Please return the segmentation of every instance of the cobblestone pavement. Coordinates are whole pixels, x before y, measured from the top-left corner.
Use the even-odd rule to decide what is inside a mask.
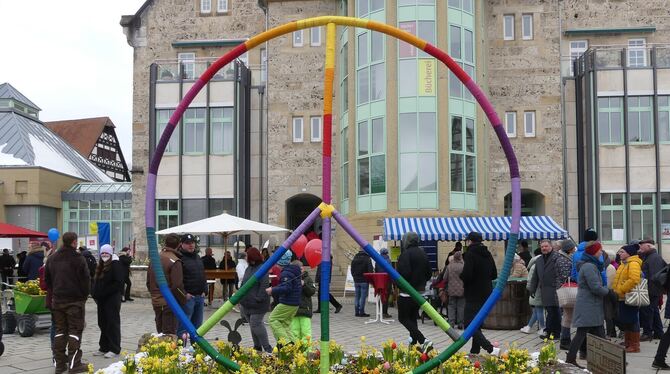
[[[406,341],[408,335],[405,329],[396,320],[389,325],[383,325],[378,323],[366,324],[367,318],[358,318],[353,316],[352,297],[344,300],[344,309],[338,314],[331,314],[331,338],[344,346],[347,351],[354,351],[359,348],[361,335],[366,336],[366,342],[380,347],[382,341],[392,339],[401,342]],[[33,337],[23,338],[17,334],[5,335],[3,341],[6,347],[5,353],[0,359],[0,373],[7,374],[27,372],[34,373],[52,373],[53,369],[49,344],[49,330],[39,330]],[[122,350],[131,352],[136,350],[139,337],[144,333],[156,331],[149,299],[137,299],[133,302],[122,303]],[[98,348],[99,330],[97,326],[96,307],[94,301],[88,300],[86,311],[87,326],[84,332],[82,348],[84,352],[84,360],[93,363],[96,369],[105,367],[115,360],[91,356]],[[503,348],[513,343],[536,352],[542,343],[537,334],[523,334],[518,331],[500,330],[484,330],[485,334],[490,341],[498,341]],[[628,355],[628,373],[654,373],[650,366],[659,342],[655,341],[642,343],[642,353]],[[452,341],[437,327],[427,320],[425,324],[419,323],[419,327],[426,336],[433,341],[436,349],[444,349]],[[218,324],[206,336],[209,340],[220,339],[227,339],[228,330]],[[249,346],[251,341],[248,324],[239,328],[243,338],[242,345]],[[318,313],[312,320],[313,336],[318,338],[320,331],[320,319]],[[239,318],[239,313],[232,312],[226,319],[232,322]],[[215,308],[205,307],[205,318],[214,312]],[[374,306],[370,303],[367,308],[368,313],[374,312]],[[397,318],[397,311],[390,307],[390,313]],[[565,350],[559,353],[559,359],[565,359]],[[463,349],[469,349],[469,342]],[[272,335],[268,325],[268,335]],[[271,345],[275,341],[271,336]]]

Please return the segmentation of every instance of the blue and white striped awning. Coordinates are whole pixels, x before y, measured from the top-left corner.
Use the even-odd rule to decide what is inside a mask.
[[[410,231],[417,232],[422,240],[436,240],[455,241],[464,240],[469,232],[476,231],[482,234],[484,240],[508,240],[512,217],[427,217],[423,218],[385,218],[383,224],[383,240],[400,240],[403,234]],[[568,233],[549,216],[523,216],[521,220],[521,226],[519,239],[562,239],[568,237]]]

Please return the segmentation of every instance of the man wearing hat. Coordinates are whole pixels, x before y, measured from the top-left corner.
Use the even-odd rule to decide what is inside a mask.
[[[164,246],[160,254],[160,260],[163,271],[169,287],[173,295],[181,306],[186,303],[186,293],[184,289],[183,278],[183,267],[180,255],[177,249],[181,241],[179,236],[175,234],[169,234],[165,239]],[[158,333],[171,334],[175,335],[177,331],[177,322],[175,316],[161,293],[151,264],[150,263],[147,273],[147,287],[151,295],[153,310],[154,308],[156,328]]]
[[[663,287],[650,280],[648,286],[650,305],[640,308],[640,322],[643,332],[640,338],[641,341],[650,341],[653,339],[660,339],[663,334],[663,324],[660,316],[659,301],[663,293]],[[643,259],[642,270],[647,279],[652,279],[653,276],[667,266],[661,255],[657,253],[654,239],[647,238],[639,242],[640,249],[639,252],[641,258]]]
[[[183,269],[183,279],[184,289],[186,293],[186,301],[182,306],[184,312],[196,329],[202,324],[204,311],[204,297],[207,293],[208,289],[203,263],[198,255],[195,251],[196,247],[195,238],[192,234],[184,234],[181,238],[181,258]],[[187,329],[180,321],[176,334],[180,337]]]

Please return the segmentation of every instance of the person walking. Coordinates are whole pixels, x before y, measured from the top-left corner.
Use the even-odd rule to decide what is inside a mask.
[[[316,279],[315,280],[317,284],[318,294],[317,307],[314,313],[320,313],[321,288],[320,286],[321,278],[321,270],[322,262],[317,267],[316,276],[315,274]],[[336,314],[340,312],[342,308],[342,306],[333,295],[329,292],[329,303],[333,305],[335,309],[334,313]],[[331,269],[331,275],[332,273],[332,263],[333,257],[331,254],[330,258],[331,260],[329,264],[329,269]]]
[[[23,269],[23,265],[25,262],[27,255],[27,253],[24,249],[17,254],[17,263],[18,261],[17,269],[17,273],[18,281],[25,281],[26,275],[26,274]]]
[[[247,268],[248,268],[248,263],[246,260],[246,252],[241,252],[237,254],[238,259],[237,264],[235,268],[237,273],[236,284],[237,288],[239,289],[241,281]]]
[[[397,271],[418,293],[424,293],[426,284],[432,275],[432,270],[427,256],[423,250],[419,247],[420,239],[417,233],[409,231],[402,236],[401,243],[401,252],[397,262]],[[398,321],[406,328],[410,335],[410,345],[415,344],[420,346],[420,350],[425,353],[432,349],[432,342],[425,337],[418,328],[417,321],[417,317],[419,309],[419,305],[412,299],[410,295],[404,292],[400,292],[398,299]]]
[[[208,290],[203,264],[196,250],[195,237],[191,234],[186,233],[181,238],[181,258],[183,269],[183,283],[186,294],[186,302],[181,306],[185,314],[196,329],[202,324],[204,312],[204,298],[207,294]],[[186,326],[180,322],[177,331],[177,336],[180,337],[186,332]]]
[[[9,249],[3,249],[3,253],[0,257],[0,272],[2,276],[2,282],[8,284],[13,284],[13,280],[11,278],[13,276],[16,263],[15,259],[9,253]],[[6,287],[3,283],[2,287],[3,291]]]
[[[465,310],[464,313],[464,324],[469,325],[483,305],[493,289],[492,283],[498,276],[494,260],[487,247],[482,244],[482,235],[477,232],[470,232],[467,236],[466,240],[467,250],[464,255],[464,267],[460,277],[464,283]],[[472,345],[470,351],[471,354],[479,354],[482,348],[493,355],[498,355],[500,350],[489,342],[483,334],[479,327],[472,336]]]
[[[604,320],[604,297],[612,293],[602,282],[601,274],[605,265],[601,260],[602,245],[598,242],[590,242],[586,247],[577,266],[580,273],[578,281],[578,287],[572,322],[572,326],[578,329],[571,342],[566,357],[566,362],[582,368],[576,361],[578,352],[582,346],[588,333],[605,339]],[[585,351],[581,357],[586,358]],[[612,297],[616,297],[615,293]]]
[[[529,334],[537,321],[538,327],[538,334],[544,334],[545,326],[545,320],[544,309],[542,305],[541,289],[539,286],[533,294],[529,295],[529,304],[532,309],[532,314],[527,325],[520,329],[521,332]],[[531,278],[535,270],[536,262],[542,255],[536,255],[530,260],[528,269],[527,282],[527,289],[530,291]]]
[[[263,319],[269,308],[270,302],[270,298],[264,290],[269,287],[269,276],[266,274],[257,281],[255,285],[251,288],[240,302],[242,308],[243,316],[249,323],[253,344],[253,348],[257,351],[264,351],[268,353],[272,352],[272,348],[269,343],[267,331],[263,322]],[[249,265],[244,274],[241,284],[244,285],[253,276],[263,263],[262,255],[254,248],[247,250],[247,261]]]
[[[39,273],[38,275],[39,269],[44,263],[44,247],[38,242],[30,242],[30,245],[27,257],[23,265],[23,270],[26,275],[26,281],[38,279]]]
[[[65,232],[62,238],[63,246],[52,255],[46,265],[45,272],[45,280],[47,288],[51,290],[52,305],[52,313],[56,329],[56,334],[54,338],[54,353],[56,364],[55,373],[82,373],[88,371],[88,365],[82,361],[81,340],[85,322],[85,304],[90,291],[90,277],[86,261],[76,250],[77,234],[72,232]]]
[[[386,293],[385,297],[382,297],[382,314],[383,314],[382,318],[387,319],[393,318],[388,312],[389,300],[389,296],[392,290],[392,283],[389,275],[386,285]],[[381,256],[387,263],[392,264],[389,256],[389,252],[387,248],[383,248],[379,251]],[[376,262],[374,268],[375,273],[385,273],[385,271],[382,267],[380,263]]]
[[[280,259],[278,263],[282,268],[279,278],[279,285],[267,288],[266,293],[272,296],[277,296],[278,303],[272,311],[268,320],[279,349],[281,347],[280,339],[287,343],[297,341],[291,330],[292,320],[296,313],[300,302],[302,289],[301,270],[302,263],[293,254],[291,250],[287,250]]]
[[[351,267],[351,273],[354,280],[355,290],[355,297],[354,301],[355,309],[355,317],[369,317],[370,315],[365,312],[365,305],[367,298],[369,285],[363,274],[366,273],[373,273],[373,268],[370,256],[361,248],[356,254],[352,260]]]
[[[131,288],[132,284],[131,279],[131,265],[133,261],[133,257],[130,253],[130,248],[124,247],[119,254],[118,258],[123,268],[124,282],[124,289],[122,302],[130,301],[129,302],[135,301],[131,297]]]
[[[222,296],[224,302],[227,301],[230,296],[232,296],[235,291],[235,287],[237,283],[237,279],[221,279],[220,281],[223,287]],[[219,264],[219,269],[228,271],[231,270],[236,270],[236,265],[237,265],[233,259],[230,251],[226,251],[223,258]]]
[[[557,279],[556,281],[557,289],[569,281],[576,282],[576,279],[571,279],[572,257],[576,247],[574,243],[571,239],[566,239],[558,243],[560,248],[558,251],[559,256],[557,260]],[[570,305],[564,305],[562,308],[560,349],[566,350],[570,348],[571,334],[572,318],[574,306]]]
[[[97,356],[103,355],[106,358],[114,358],[118,357],[121,351],[121,339],[120,316],[121,299],[124,287],[125,273],[124,268],[117,255],[113,254],[113,248],[108,244],[104,244],[100,250],[100,261],[96,270],[92,294],[97,306],[97,319],[100,330],[99,346],[99,350],[92,355]]]
[[[660,339],[663,334],[663,324],[660,315],[659,303],[660,299],[663,294],[663,288],[655,283],[650,281],[648,284],[648,289],[650,304],[640,308],[640,322],[643,333],[640,338],[640,341],[650,341],[653,339]],[[667,265],[654,246],[656,242],[652,239],[640,240],[640,256],[643,260],[642,271],[648,279],[652,279],[653,275],[664,269]]]
[[[177,249],[180,243],[180,237],[175,234],[170,234],[166,236],[164,246],[160,254],[160,263],[166,278],[170,291],[180,305],[184,305],[186,301],[186,292],[184,291],[183,276],[183,267],[180,255]],[[160,291],[157,281],[155,277],[152,264],[150,264],[147,273],[147,277],[146,286],[150,293],[153,310],[154,309],[156,329],[158,333],[177,335],[177,323],[176,318]]]
[[[538,288],[541,292],[541,302],[546,312],[546,325],[545,334],[540,337],[543,339],[555,339],[559,337],[561,332],[561,318],[558,301],[557,292],[557,278],[558,267],[557,262],[560,255],[554,251],[550,241],[545,239],[541,241],[540,245],[541,255],[535,263],[535,267],[531,279],[529,289],[531,296],[535,295]]]
[[[312,334],[311,322],[313,305],[312,302],[312,297],[316,292],[316,288],[314,282],[307,271],[304,268],[301,273],[302,287],[300,303],[296,312],[296,313],[291,322],[291,330],[296,340],[301,340],[308,344]]]
[[[618,320],[620,328],[624,333],[624,344],[626,348],[626,352],[633,353],[640,352],[640,340],[639,307],[625,304],[625,294],[629,292],[641,281],[642,261],[638,256],[639,244],[632,244],[621,247],[618,253],[622,263],[617,270],[613,284],[613,288],[619,298],[619,311]]]
[[[452,325],[460,329],[462,329],[464,325],[464,313],[465,309],[464,286],[461,276],[464,266],[463,256],[461,251],[456,251],[452,256],[452,258],[445,271],[447,280],[446,285],[446,291],[448,298],[448,305],[447,314]]]

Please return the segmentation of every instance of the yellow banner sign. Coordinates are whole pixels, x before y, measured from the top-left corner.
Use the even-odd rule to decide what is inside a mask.
[[[435,59],[419,59],[419,96],[435,96],[435,77],[436,73],[435,68]]]

